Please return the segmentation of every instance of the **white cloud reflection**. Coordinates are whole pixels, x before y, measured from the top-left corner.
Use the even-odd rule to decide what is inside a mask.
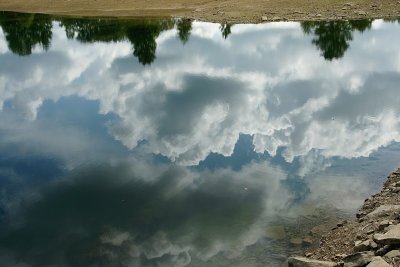
[[[82,45],[75,41],[67,41],[64,30],[55,25],[52,44],[50,52],[36,52],[31,57],[19,58],[1,49],[0,86],[1,104],[11,100],[13,107],[30,120],[34,120],[43,101],[50,99],[55,101],[65,96],[75,95],[100,102],[100,114],[113,113],[119,117],[108,124],[109,133],[129,148],[133,148],[142,140],[148,141],[146,147],[150,152],[162,154],[181,164],[195,165],[213,151],[227,156],[231,154],[240,133],[254,135],[255,150],[275,155],[278,147],[285,147],[283,154],[287,161],[292,161],[295,156],[305,156],[313,149],[321,150],[321,155],[328,157],[336,156],[349,158],[369,155],[372,151],[393,141],[400,141],[399,126],[400,108],[397,87],[400,81],[399,65],[400,51],[392,31],[399,31],[399,26],[378,21],[373,23],[372,29],[362,34],[355,34],[350,48],[342,59],[331,62],[324,61],[297,23],[277,23],[252,26],[238,25],[233,27],[233,34],[225,41],[221,36],[219,25],[207,23],[194,23],[189,42],[183,47],[175,36],[176,30],[164,33],[158,38],[157,58],[151,66],[141,67],[131,53],[131,45],[125,42],[113,43],[99,43]],[[5,46],[4,38],[0,38],[0,48]]]

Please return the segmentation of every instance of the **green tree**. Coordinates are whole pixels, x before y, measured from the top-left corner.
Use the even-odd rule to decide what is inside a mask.
[[[44,50],[48,50],[50,46],[52,37],[52,21],[49,15],[35,14],[28,14],[9,12],[0,12],[0,25],[2,28],[10,51],[21,56],[30,55],[33,49],[36,45],[40,45]]]
[[[305,34],[314,35],[312,42],[321,51],[321,55],[327,60],[331,61],[335,59],[341,58],[349,47],[350,43],[353,39],[353,32],[356,31],[363,32],[366,30],[371,28],[372,20],[360,20],[356,21],[340,21],[318,22],[304,22],[300,24]]]
[[[182,43],[182,44],[186,44],[191,34],[192,26],[192,20],[190,19],[179,19],[176,24],[177,24],[178,36]]]
[[[228,37],[231,33],[231,27],[234,25],[226,23],[225,24],[221,24],[220,27],[221,32],[224,39],[227,39]]]

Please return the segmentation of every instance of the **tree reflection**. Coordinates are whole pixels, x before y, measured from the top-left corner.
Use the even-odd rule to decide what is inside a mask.
[[[52,22],[50,16],[39,14],[29,14],[6,12],[0,12],[0,25],[2,28],[10,51],[21,56],[30,55],[33,49],[36,45],[40,45],[45,50],[49,49],[52,37]]]
[[[220,27],[221,32],[224,39],[227,39],[228,37],[231,33],[231,27],[234,25],[227,23],[223,24],[221,24]]]
[[[129,41],[132,43],[134,52],[133,53],[138,59],[138,61],[144,65],[151,64],[155,60],[156,56],[156,48],[157,46],[156,39],[162,31],[174,28],[174,20],[163,20],[161,21],[144,21],[141,23],[129,25],[126,32],[126,35]]]
[[[66,34],[68,38],[78,40],[82,42],[116,42],[125,40],[129,40],[133,46],[133,55],[138,58],[138,61],[144,65],[152,63],[156,57],[156,48],[157,46],[156,39],[161,32],[173,28],[175,23],[172,19],[160,20],[132,20],[98,19],[94,20],[88,19],[84,19],[62,18],[60,24],[61,26],[65,28]]]
[[[318,22],[302,22],[301,26],[305,34],[313,34],[314,36],[312,43],[318,47],[321,51],[322,56],[327,60],[332,61],[330,60],[341,58],[349,47],[350,46],[350,42],[353,38],[353,32],[356,30],[363,33],[367,29],[371,29],[372,20],[360,20],[356,21],[340,21]]]
[[[191,34],[192,26],[192,20],[190,19],[179,19],[176,23],[178,32],[178,36],[182,43],[182,44],[186,44]]]

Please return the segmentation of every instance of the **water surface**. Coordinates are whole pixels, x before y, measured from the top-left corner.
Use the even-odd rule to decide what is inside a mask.
[[[293,23],[288,22],[253,25],[223,25],[179,19],[147,20],[65,18],[2,12],[0,19],[0,264],[4,266],[279,266],[286,256],[303,251],[310,240],[317,238],[317,230],[354,212],[368,195],[379,189],[387,174],[398,166],[400,157],[400,99],[398,86],[400,82],[400,49],[397,41],[400,29],[396,21],[368,21]]]

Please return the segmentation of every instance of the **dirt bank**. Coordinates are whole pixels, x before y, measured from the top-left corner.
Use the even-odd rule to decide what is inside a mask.
[[[367,18],[395,18],[400,17],[400,0],[394,0],[369,1],[357,0],[242,0],[194,0],[190,1],[184,0],[99,0],[0,0],[0,10],[5,11],[30,12],[53,14],[97,16],[166,17],[186,17],[204,21],[208,21],[224,23],[256,23],[264,21],[291,20],[297,21],[314,20],[354,19]]]

